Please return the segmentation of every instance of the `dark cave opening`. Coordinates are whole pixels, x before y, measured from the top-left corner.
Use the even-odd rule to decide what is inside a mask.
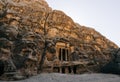
[[[76,74],[77,72],[76,73],[77,67],[75,65],[73,68],[73,73]]]
[[[1,59],[0,62],[0,76],[4,74],[4,70],[5,66],[3,61]]]

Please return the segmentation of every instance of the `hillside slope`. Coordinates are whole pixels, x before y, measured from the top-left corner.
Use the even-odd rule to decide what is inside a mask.
[[[116,48],[117,50],[118,46],[96,31],[92,28],[82,26],[76,23],[68,16],[63,12],[58,10],[52,10],[46,2],[45,0],[0,0],[0,52],[1,54],[0,59],[4,61],[8,61],[7,64],[6,65],[10,64],[8,62],[10,62],[12,69],[12,71],[19,70],[22,68],[30,70],[28,71],[32,70],[32,74],[30,73],[28,74],[34,75],[33,72],[34,69],[37,69],[41,60],[41,56],[45,50],[45,43],[46,41],[51,44],[55,44],[51,46],[47,45],[49,46],[49,48],[46,52],[51,54],[50,57],[48,53],[49,60],[52,60],[54,53],[55,55],[56,47],[56,43],[60,41],[67,42],[72,46],[74,47],[74,50],[76,50],[78,54],[79,59],[84,60],[88,60],[89,62],[93,62],[94,65],[102,66],[112,60],[112,53]],[[11,71],[9,68],[7,71]]]

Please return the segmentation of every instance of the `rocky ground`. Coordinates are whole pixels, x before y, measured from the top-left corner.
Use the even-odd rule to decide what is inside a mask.
[[[50,73],[52,74],[42,74],[35,76],[32,77],[28,79],[19,81],[15,81],[16,82],[119,82],[120,80],[120,76],[116,75],[108,74],[89,74],[75,75],[60,74],[54,73]],[[8,81],[1,81],[0,82],[8,82]],[[10,82],[14,82],[13,81],[9,81]]]

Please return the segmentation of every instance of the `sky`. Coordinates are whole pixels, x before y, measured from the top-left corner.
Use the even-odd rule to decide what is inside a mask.
[[[119,31],[120,27],[120,0],[45,0],[48,2],[49,6],[53,9],[61,10],[73,19],[73,21],[79,23],[81,25],[94,28],[95,30],[99,32],[103,35],[108,39],[112,41],[119,46],[120,46],[120,29]]]

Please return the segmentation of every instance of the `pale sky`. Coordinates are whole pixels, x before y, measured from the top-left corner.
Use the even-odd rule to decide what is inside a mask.
[[[96,30],[119,46],[120,46],[120,36],[119,38],[120,34],[119,30],[120,28],[120,0],[46,0],[48,3],[51,8],[52,6],[52,9],[62,10],[64,12],[74,20],[74,22],[76,22],[80,24],[80,25],[84,25],[85,26],[94,28]]]

